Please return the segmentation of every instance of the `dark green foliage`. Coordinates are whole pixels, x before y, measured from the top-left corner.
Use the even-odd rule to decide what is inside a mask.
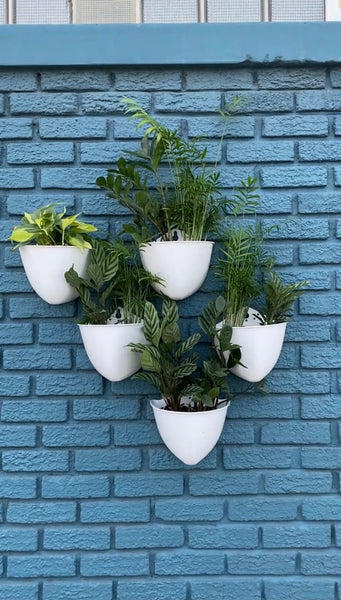
[[[265,302],[265,307],[264,312],[266,323],[269,324],[284,322],[288,320],[288,312],[290,311],[295,300],[304,293],[302,287],[307,285],[310,281],[306,280],[296,283],[285,285],[276,273],[272,272],[266,281],[264,286]]]

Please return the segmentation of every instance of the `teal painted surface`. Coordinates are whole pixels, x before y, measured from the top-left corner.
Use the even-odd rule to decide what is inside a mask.
[[[132,25],[128,24],[43,26],[19,25],[0,26],[0,66],[6,67],[19,66],[115,66],[224,65],[274,64],[337,63],[341,60],[341,48],[340,44],[341,22],[322,23],[245,23],[211,24],[152,24]]]
[[[311,65],[212,67],[131,68],[9,69],[0,73],[1,205],[0,240],[0,446],[1,458],[0,497],[0,600],[259,600],[335,600],[340,597],[341,504],[339,471],[341,458],[340,265],[341,210],[340,205],[341,66]],[[269,378],[267,396],[242,395],[232,403],[220,442],[210,455],[194,468],[185,467],[162,445],[147,401],[155,394],[136,380],[110,384],[95,373],[85,354],[75,320],[80,313],[78,302],[51,307],[35,296],[26,279],[17,253],[12,253],[6,240],[21,213],[57,201],[97,224],[102,232],[117,232],[127,216],[92,183],[124,150],[137,148],[136,129],[122,114],[121,96],[133,96],[171,128],[180,126],[192,136],[206,134],[210,150],[219,144],[219,120],[215,112],[236,93],[244,96],[244,105],[229,126],[220,165],[226,192],[249,174],[260,178],[260,214],[266,225],[279,223],[269,242],[277,258],[278,269],[288,280],[310,278],[310,290],[297,303],[280,360]],[[219,289],[211,275],[197,294],[179,304],[183,329],[191,331],[202,308]]]

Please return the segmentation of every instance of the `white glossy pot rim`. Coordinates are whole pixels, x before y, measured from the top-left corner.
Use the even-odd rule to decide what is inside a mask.
[[[57,244],[25,244],[21,246],[20,245],[20,249],[27,248],[25,247],[34,248],[45,248],[54,249],[58,248],[61,249],[65,249],[76,248],[81,251],[84,250],[89,250],[89,248],[80,248],[77,246],[70,244],[63,244],[65,245]]]
[[[152,241],[141,243],[139,246],[140,249],[143,249],[144,246],[172,244],[177,246],[186,245],[192,244],[193,245],[199,244],[214,245],[214,241],[202,240],[167,240],[163,241],[159,240],[154,240],[156,241]]]
[[[127,326],[132,327],[139,327],[143,326],[143,322],[138,322],[140,323],[115,323],[117,324],[111,323],[104,324],[78,323],[79,328],[80,327],[101,328],[105,327],[106,329],[113,328],[115,329],[127,327]]]
[[[150,400],[150,404],[154,410],[161,412],[162,414],[173,415],[181,415],[185,418],[193,418],[197,417],[198,418],[203,415],[207,415],[216,413],[220,411],[228,408],[231,402],[223,399],[221,399],[221,404],[216,408],[211,410],[205,411],[195,411],[191,412],[181,411],[173,411],[164,409],[165,404],[164,400],[154,399],[155,400]],[[163,405],[159,406],[160,403],[163,403]]]
[[[262,329],[269,328],[274,328],[280,326],[285,326],[287,325],[287,321],[282,321],[282,322],[270,324],[263,324],[263,325],[260,323],[256,325],[231,326],[233,330],[256,330],[258,331]],[[221,322],[217,323],[217,327],[218,331],[224,326],[222,325],[229,324],[225,322],[227,321],[219,321]]]

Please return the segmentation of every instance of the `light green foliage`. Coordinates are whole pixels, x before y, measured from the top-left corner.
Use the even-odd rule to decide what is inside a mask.
[[[120,241],[112,243],[99,240],[95,240],[87,269],[87,279],[82,279],[72,267],[65,274],[65,280],[78,291],[83,307],[85,317],[83,323],[104,324],[118,308],[123,309],[122,323],[141,322],[143,315],[145,302],[151,291],[150,284],[156,279],[151,275],[145,272],[139,262],[135,247],[129,247]]]
[[[58,205],[48,205],[37,210],[32,213],[25,213],[19,225],[15,226],[9,240],[18,244],[13,249],[33,242],[39,245],[68,245],[90,249],[92,245],[89,235],[93,232],[98,231],[96,227],[78,220],[79,214],[66,216],[66,208],[61,212],[56,212],[55,207]]]
[[[200,339],[200,334],[196,333],[183,340],[181,338],[178,309],[176,303],[168,298],[163,298],[162,317],[160,318],[155,307],[147,301],[144,316],[144,333],[148,344],[130,344],[134,351],[141,353],[141,363],[142,371],[133,376],[147,381],[157,388],[165,402],[168,410],[191,410],[195,411],[211,409],[217,407],[221,388],[228,392],[226,380],[228,374],[228,370],[221,361],[219,356],[212,352],[211,357],[198,368],[198,354],[193,351]],[[184,396],[191,396],[192,401],[188,407],[183,401]],[[226,345],[227,349],[233,348],[228,344],[226,336]]]
[[[284,322],[288,320],[288,312],[290,311],[295,300],[304,293],[302,287],[307,285],[310,281],[306,280],[296,283],[285,285],[276,273],[271,272],[269,277],[266,281],[264,286],[265,302],[264,312],[266,323],[269,324]]]
[[[186,240],[200,240],[219,230],[223,217],[228,213],[244,211],[242,206],[238,210],[238,204],[245,202],[245,198],[236,196],[229,200],[223,196],[219,173],[216,167],[207,163],[207,148],[199,147],[198,141],[186,140],[175,130],[167,129],[134,101],[126,98],[126,114],[137,122],[137,129],[144,127],[145,131],[139,151],[128,152],[129,159],[122,158],[118,160],[116,169],[110,169],[106,177],[99,177],[96,182],[98,186],[107,191],[109,195],[130,211],[133,217],[133,223],[123,227],[124,231],[132,235],[138,243],[149,241],[154,238],[160,236],[162,240],[172,240],[172,230],[179,229]],[[232,104],[220,112],[226,125],[231,116],[238,108],[239,102],[236,98]]]

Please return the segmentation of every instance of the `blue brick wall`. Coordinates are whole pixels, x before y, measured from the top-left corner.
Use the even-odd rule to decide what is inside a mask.
[[[0,238],[0,331],[1,353],[0,392],[0,446],[2,474],[0,478],[0,600],[285,600],[340,600],[341,486],[339,475],[341,461],[340,292],[341,227],[340,188],[341,82],[339,67],[311,66],[259,66],[241,68],[97,69],[10,70],[0,72],[1,207]],[[56,201],[94,221],[102,233],[117,232],[126,213],[97,191],[93,181],[125,150],[137,148],[135,125],[125,119],[120,99],[128,94],[169,125],[193,136],[205,133],[214,155],[220,130],[216,112],[237,93],[245,97],[240,113],[231,122],[222,148],[221,173],[228,194],[239,179],[257,175],[261,188],[260,214],[265,223],[281,225],[268,242],[276,256],[280,271],[287,280],[310,278],[309,292],[300,299],[288,329],[282,357],[268,381],[268,396],[244,394],[232,403],[219,445],[197,467],[184,467],[162,444],[148,405],[150,388],[134,380],[111,384],[100,377],[87,361],[75,322],[80,310],[77,303],[50,307],[34,295],[24,275],[18,254],[11,253],[6,240],[20,213]],[[191,332],[196,315],[216,291],[216,282],[209,276],[199,294],[179,304],[183,327]]]

